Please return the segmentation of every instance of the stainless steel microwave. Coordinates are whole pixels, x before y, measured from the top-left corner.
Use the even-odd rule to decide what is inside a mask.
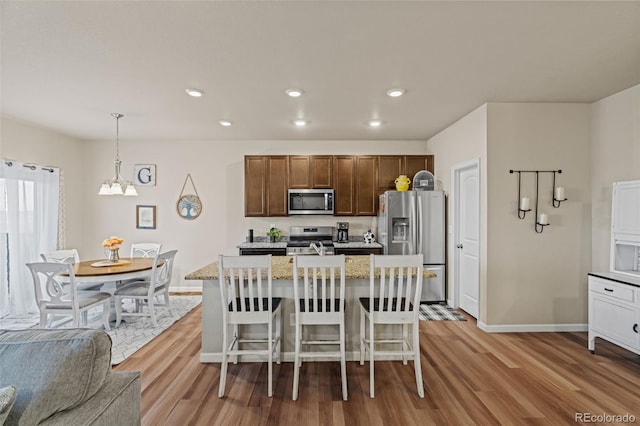
[[[334,189],[288,189],[288,215],[334,215]]]

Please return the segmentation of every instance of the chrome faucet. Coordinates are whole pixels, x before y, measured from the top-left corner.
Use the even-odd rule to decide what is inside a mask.
[[[320,246],[318,249],[318,246],[313,242],[310,243],[309,247],[314,249],[318,255],[323,256],[325,255],[326,249],[323,244],[322,241],[318,241],[318,242]]]

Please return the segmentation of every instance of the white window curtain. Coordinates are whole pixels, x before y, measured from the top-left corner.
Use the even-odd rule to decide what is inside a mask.
[[[59,193],[59,169],[31,165],[9,160],[1,160],[0,166],[0,315],[24,316],[38,312],[34,292],[33,282],[26,263],[39,261],[40,253],[55,250],[57,245]]]

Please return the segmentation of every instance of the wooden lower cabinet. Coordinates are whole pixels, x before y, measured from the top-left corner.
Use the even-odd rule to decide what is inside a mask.
[[[383,254],[383,247],[375,248],[341,248],[335,247],[335,254],[338,255],[344,254],[345,255],[358,255]]]
[[[270,254],[274,256],[286,256],[286,248],[239,248],[239,255],[265,255]]]

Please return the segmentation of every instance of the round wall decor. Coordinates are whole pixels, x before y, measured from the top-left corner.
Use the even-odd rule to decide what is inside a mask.
[[[190,174],[188,174],[183,185],[176,207],[177,207],[177,211],[180,216],[185,219],[192,220],[198,217],[202,210],[202,204]],[[183,194],[186,185],[189,180],[191,181],[195,194]]]

